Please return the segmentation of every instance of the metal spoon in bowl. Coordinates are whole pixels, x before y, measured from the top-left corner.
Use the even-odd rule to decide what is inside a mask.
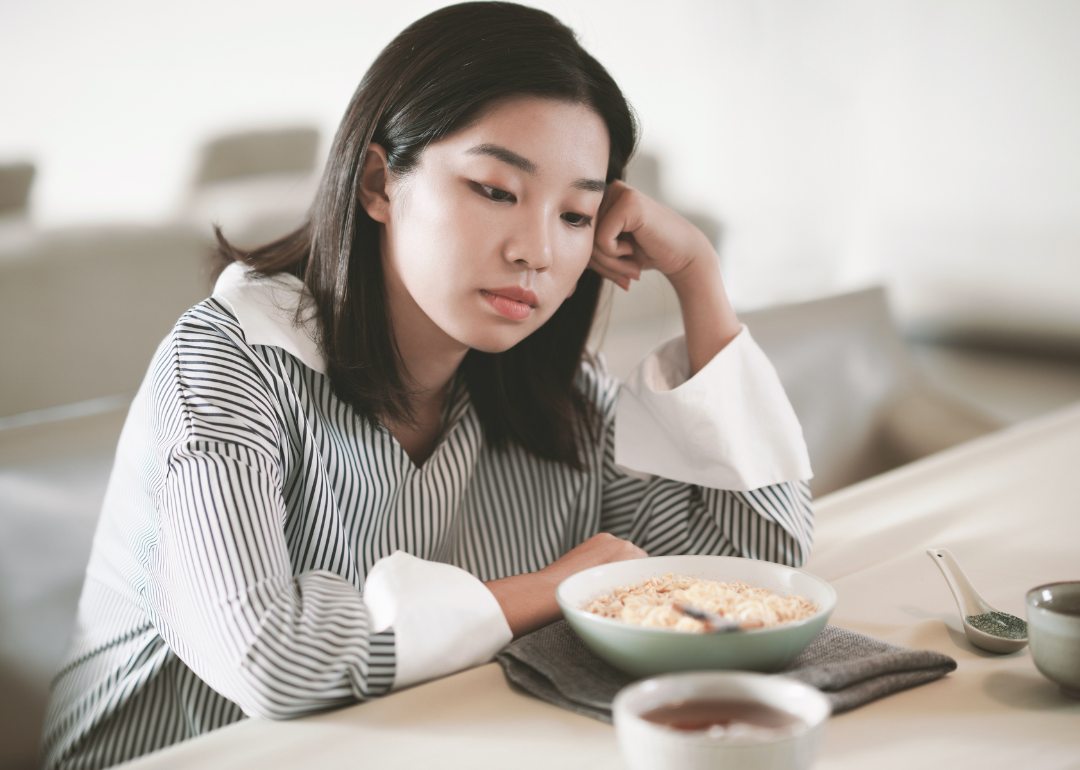
[[[941,570],[952,592],[960,611],[966,636],[972,644],[985,650],[997,653],[1011,653],[1023,648],[1028,642],[1026,622],[1018,617],[996,610],[979,595],[954,557],[947,549],[928,549],[927,553]]]
[[[710,634],[719,634],[759,627],[763,624],[759,621],[733,621],[722,616],[685,603],[673,602],[674,609],[682,614],[706,624],[705,633]]]

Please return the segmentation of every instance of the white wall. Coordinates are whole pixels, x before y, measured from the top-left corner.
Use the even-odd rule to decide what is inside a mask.
[[[1050,294],[1062,308],[1080,306],[1080,5],[1070,0],[664,0],[539,0],[578,31],[589,49],[612,71],[641,115],[645,146],[664,157],[667,195],[681,206],[710,213],[726,226],[723,254],[733,293],[743,306],[813,296],[887,277],[902,290],[936,274],[936,285],[985,283],[1000,295],[1020,268],[1033,299]],[[153,4],[134,0],[3,0],[0,14],[0,159],[34,158],[41,166],[32,206],[42,227],[100,220],[159,221],[178,204],[199,143],[213,132],[269,124],[313,121],[331,134],[359,78],[378,50],[409,22],[443,3],[420,0],[384,2],[209,0]]]

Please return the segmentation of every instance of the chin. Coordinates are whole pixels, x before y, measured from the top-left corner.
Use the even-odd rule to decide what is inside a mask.
[[[492,329],[476,330],[471,334],[465,336],[460,340],[470,348],[486,353],[493,354],[505,352],[519,343],[535,331],[531,326],[527,329],[519,326]]]

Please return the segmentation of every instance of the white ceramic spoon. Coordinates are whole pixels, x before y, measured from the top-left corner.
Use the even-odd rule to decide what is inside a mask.
[[[927,553],[942,572],[952,592],[960,611],[965,633],[969,641],[976,646],[985,650],[997,653],[1009,653],[1017,651],[1027,645],[1026,623],[1020,619],[995,609],[979,595],[954,557],[947,549],[928,549]],[[988,632],[972,625],[968,619],[973,616],[992,615],[983,628],[993,628],[993,612],[1025,627],[1025,634],[1023,638],[1013,638]]]

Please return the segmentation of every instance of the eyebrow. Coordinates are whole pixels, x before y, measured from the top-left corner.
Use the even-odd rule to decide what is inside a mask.
[[[484,143],[473,147],[466,151],[466,155],[485,155],[490,156],[521,170],[530,175],[535,175],[539,172],[536,164],[524,157],[504,147],[489,143]],[[571,187],[586,191],[604,193],[607,188],[606,182],[602,180],[579,178],[572,183]]]

